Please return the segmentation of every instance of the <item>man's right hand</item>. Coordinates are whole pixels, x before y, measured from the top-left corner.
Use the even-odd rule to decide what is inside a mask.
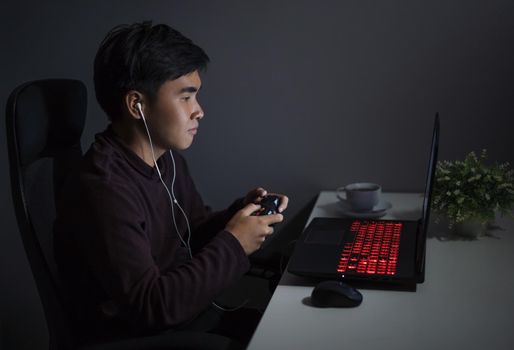
[[[246,254],[249,255],[259,249],[267,237],[273,233],[273,229],[270,225],[283,221],[283,215],[279,214],[260,216],[252,216],[251,214],[258,210],[261,206],[257,204],[250,203],[235,214],[227,224],[225,229],[234,235],[238,239]]]

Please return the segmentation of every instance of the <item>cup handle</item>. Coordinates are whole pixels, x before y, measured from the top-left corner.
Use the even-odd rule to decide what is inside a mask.
[[[345,190],[346,192],[345,186],[344,186],[336,189],[337,196],[340,200],[345,201],[347,200]],[[340,194],[344,194],[344,198],[342,195]]]

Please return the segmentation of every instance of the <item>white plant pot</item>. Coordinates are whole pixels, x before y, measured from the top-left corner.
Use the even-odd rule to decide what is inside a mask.
[[[455,224],[453,228],[453,233],[459,236],[470,238],[479,238],[485,236],[488,232],[488,227],[487,223],[483,223],[477,220],[472,219],[459,223]]]
[[[449,221],[446,215],[442,215],[438,213],[434,213],[434,219],[430,231],[432,231],[432,236],[444,240],[453,240],[457,239],[472,240],[486,236],[490,234],[491,223],[483,223],[478,220],[473,219],[460,223],[454,224],[450,230],[449,225]]]

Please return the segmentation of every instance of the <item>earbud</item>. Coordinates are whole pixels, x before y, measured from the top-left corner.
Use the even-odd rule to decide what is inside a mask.
[[[145,119],[144,115],[142,111],[142,106],[140,102],[137,102],[135,105],[136,109],[137,108],[142,119],[145,121]]]

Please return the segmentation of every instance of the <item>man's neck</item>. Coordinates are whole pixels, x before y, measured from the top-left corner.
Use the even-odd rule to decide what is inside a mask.
[[[138,128],[136,124],[132,124],[120,122],[113,122],[112,125],[113,132],[137,155],[147,164],[152,167],[154,166],[154,162],[150,145],[148,135],[139,128]],[[155,160],[159,159],[164,154],[165,150],[161,149],[154,144],[153,147],[155,154]]]

